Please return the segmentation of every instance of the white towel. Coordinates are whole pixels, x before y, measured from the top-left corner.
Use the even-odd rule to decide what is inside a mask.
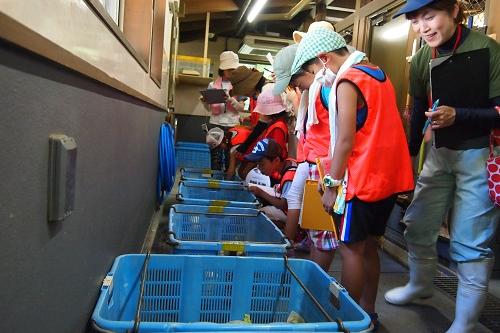
[[[366,56],[363,52],[357,51],[353,51],[347,59],[340,68],[338,72],[335,80],[332,86],[329,97],[329,116],[330,138],[329,157],[332,158],[338,134],[337,127],[338,129],[337,119],[336,96],[336,89],[338,78],[348,69],[354,65],[362,61]]]
[[[297,138],[299,138],[303,137],[304,133],[304,121],[308,111],[307,109],[308,107],[308,97],[309,93],[308,90],[304,90],[301,94],[301,98],[298,111],[297,113],[296,124],[295,129]]]

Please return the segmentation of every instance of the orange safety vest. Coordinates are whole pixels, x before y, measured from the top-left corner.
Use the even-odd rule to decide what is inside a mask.
[[[288,156],[288,151],[286,145],[288,141],[288,127],[284,119],[280,118],[279,119],[272,123],[261,135],[257,141],[261,140],[265,138],[268,138],[271,132],[275,129],[280,129],[283,131],[284,135],[284,140],[285,144],[284,148],[282,145],[282,158],[285,160]]]
[[[409,191],[414,188],[414,183],[411,162],[406,139],[396,103],[396,99],[393,86],[388,77],[377,67],[361,66],[357,65],[344,72],[338,80],[339,84],[343,81],[348,81],[355,85],[365,101],[367,109],[367,117],[365,123],[355,134],[354,146],[348,161],[348,182],[346,200],[350,200],[355,197],[367,202],[373,202],[381,200],[394,194]]]
[[[281,193],[283,186],[286,182],[293,181],[297,168],[297,163],[294,159],[288,158],[286,161],[290,164],[283,169],[282,171],[283,173],[281,177],[279,185],[277,189],[278,192]]]
[[[231,147],[242,144],[248,137],[252,130],[246,126],[240,125],[241,126],[236,126],[229,129],[228,131],[231,133],[230,142]]]
[[[305,133],[305,141],[303,147],[303,155],[306,161],[307,161],[315,164],[316,158],[323,158],[328,156],[330,139],[329,117],[327,108],[325,108],[321,100],[321,93],[318,93],[315,103],[316,113],[318,120],[318,124],[313,124]]]

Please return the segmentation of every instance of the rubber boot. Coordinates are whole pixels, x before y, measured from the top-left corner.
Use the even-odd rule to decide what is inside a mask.
[[[455,318],[447,333],[471,333],[476,331],[476,326],[478,322],[480,314],[484,306],[488,291],[488,283],[495,259],[486,259],[479,261],[458,263],[458,276],[459,280],[457,293],[455,314]]]
[[[408,260],[410,280],[405,286],[395,288],[386,292],[385,297],[386,301],[392,304],[399,305],[407,304],[417,299],[431,297],[433,293],[433,282],[436,270],[437,260],[435,246],[424,246],[408,244]]]

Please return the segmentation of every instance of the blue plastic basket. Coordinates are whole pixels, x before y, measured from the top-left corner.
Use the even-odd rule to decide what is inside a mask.
[[[228,252],[234,252],[248,256],[261,256],[282,257],[286,251],[286,247],[290,245],[283,234],[266,215],[256,209],[212,206],[174,205],[170,208],[169,221],[169,242],[172,246],[174,254],[204,254],[213,255],[224,254]]]
[[[223,180],[224,178],[224,172],[220,170],[216,170],[197,168],[181,168],[180,171],[181,175],[181,179],[187,179],[191,180],[195,179],[216,180]]]
[[[224,172],[220,170],[216,170],[197,168],[181,168],[180,171],[182,180],[211,180],[230,181],[243,182],[236,174],[232,180],[225,180],[225,176]]]
[[[209,146],[205,144],[184,142],[178,142],[175,147],[176,163],[177,167],[205,168],[210,169],[211,165],[210,151]]]
[[[147,266],[140,318],[139,332],[253,332],[271,331],[304,332],[339,332],[337,323],[327,321],[285,266],[283,259],[246,257],[165,255],[151,255]],[[145,255],[134,254],[117,257],[103,285],[98,302],[92,316],[93,320],[99,328],[119,332],[125,332],[133,328],[141,281],[141,270],[145,261]],[[289,265],[331,317],[342,320],[344,327],[351,332],[358,332],[367,329],[370,324],[370,318],[349,296],[346,290],[316,264],[308,260],[290,259]],[[285,322],[292,310],[303,316],[306,323],[290,324]],[[252,324],[228,323],[232,321],[240,321],[248,314]]]
[[[179,188],[179,192],[176,199],[184,204],[214,206],[227,206],[249,208],[257,208],[260,204],[254,195],[246,189],[244,185],[238,182],[225,182],[206,180],[185,180],[180,182]]]
[[[177,144],[175,145],[179,146],[195,148],[200,148],[209,149],[209,145],[205,143],[194,142],[184,141],[179,141],[175,143]]]

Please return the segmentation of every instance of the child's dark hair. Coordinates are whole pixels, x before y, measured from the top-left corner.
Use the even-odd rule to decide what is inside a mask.
[[[462,23],[465,19],[465,15],[464,10],[461,4],[455,0],[438,0],[433,2],[423,8],[428,8],[436,10],[445,11],[451,15],[452,15],[455,5],[458,5],[459,9],[457,16],[454,20],[457,24]],[[405,14],[406,18],[410,20],[416,17],[418,13],[421,9],[414,11]]]
[[[218,69],[218,75],[219,77],[223,77],[224,73],[224,70],[220,69]]]
[[[264,76],[262,76],[258,82],[255,87],[255,91],[262,92],[262,89],[266,82],[266,80]]]
[[[272,120],[273,121],[278,120],[276,119],[282,118],[287,119],[288,115],[288,112],[285,110],[282,111],[276,114],[273,114],[269,116]]]

